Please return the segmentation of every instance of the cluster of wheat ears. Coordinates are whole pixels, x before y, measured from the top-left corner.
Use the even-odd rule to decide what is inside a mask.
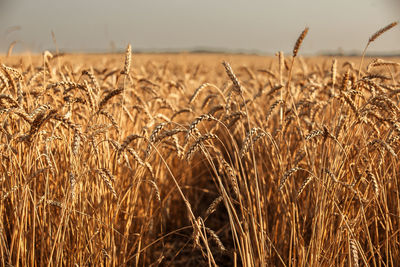
[[[353,63],[330,58],[312,64],[296,56],[308,31],[306,27],[295,44],[292,56],[286,58],[281,51],[268,68],[256,69],[245,66],[234,68],[226,61],[211,73],[204,64],[193,67],[151,61],[133,68],[131,46],[126,47],[125,64],[108,62],[96,67],[84,68],[78,64],[62,63],[62,55],[44,52],[37,67],[26,57],[18,63],[0,66],[0,265],[5,266],[184,266],[192,264],[230,266],[393,266],[400,264],[400,174],[398,158],[400,130],[399,85],[399,62],[371,58],[367,65]],[[382,34],[398,24],[394,22],[371,36],[366,48]]]

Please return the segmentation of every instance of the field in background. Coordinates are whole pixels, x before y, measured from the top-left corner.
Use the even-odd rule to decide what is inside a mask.
[[[400,204],[399,187],[400,173],[398,159],[400,130],[399,85],[400,66],[398,58],[373,59],[367,57],[359,74],[360,58],[296,58],[291,72],[292,56],[263,57],[242,55],[150,54],[133,54],[131,62],[123,55],[52,55],[48,52],[41,55],[0,56],[3,66],[0,71],[0,257],[2,266],[61,266],[194,266],[395,266],[400,264]]]

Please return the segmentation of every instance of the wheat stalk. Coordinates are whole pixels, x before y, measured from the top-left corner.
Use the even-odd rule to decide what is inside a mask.
[[[186,160],[189,161],[190,161],[194,153],[199,149],[201,144],[207,140],[211,139],[215,139],[218,138],[215,134],[210,133],[203,135],[196,139],[196,140],[188,150],[186,154]]]
[[[156,140],[156,139],[161,131],[167,124],[168,123],[161,123],[157,125],[151,134],[148,141],[148,145],[145,152],[146,156],[147,157],[150,153],[150,152],[152,145]]]
[[[222,202],[223,198],[224,197],[220,196],[215,199],[214,200],[207,209],[204,216],[206,218],[210,216],[211,214],[215,212],[218,205]]]
[[[372,35],[370,37],[363,51],[359,68],[358,73],[358,78],[360,75],[362,66],[366,51],[369,45],[373,42],[380,36],[384,33],[388,31],[394,27],[399,23],[397,22],[393,22],[384,27],[379,30]]]
[[[242,94],[243,90],[243,89],[239,81],[233,71],[229,63],[224,61],[222,63],[225,69],[228,76],[231,80],[234,86],[234,90],[239,94]]]
[[[313,180],[314,176],[310,176],[306,178],[303,183],[299,189],[297,194],[297,198],[299,198],[302,193],[309,183]]]
[[[210,87],[216,89],[216,90],[220,96],[221,96],[225,103],[226,103],[226,100],[223,93],[218,87],[213,84],[209,83],[205,83],[201,85],[195,90],[195,91],[191,97],[189,101],[189,104],[193,103],[196,99],[197,97],[204,88]]]
[[[279,191],[283,191],[282,190],[288,178],[293,174],[299,170],[301,169],[299,167],[295,167],[291,169],[290,169],[284,173],[280,182],[279,189],[278,187]]]
[[[374,192],[377,198],[379,196],[379,192],[380,192],[378,180],[377,180],[375,175],[369,170],[367,168],[366,173],[368,178],[372,181]]]
[[[293,58],[297,56],[299,49],[305,38],[309,30],[309,29],[307,26],[302,32],[296,41],[295,45],[293,49],[293,53],[292,54]]]
[[[107,175],[107,173],[103,170],[105,169],[98,169],[94,171],[98,172],[97,173],[101,178],[103,180],[107,187],[115,198],[117,198],[118,197],[116,192],[110,180]]]
[[[204,114],[198,117],[189,125],[189,129],[187,131],[185,138],[184,145],[186,145],[188,141],[190,136],[194,133],[195,129],[197,129],[197,125],[201,122],[206,120],[209,121],[213,121],[211,120],[217,121],[217,119],[211,115],[207,114]]]
[[[224,171],[227,175],[231,184],[233,191],[237,198],[240,194],[239,185],[237,179],[237,174],[233,167],[220,155],[219,154],[218,159],[220,163],[219,172],[221,173]]]
[[[123,141],[121,146],[118,152],[118,158],[120,155],[127,147],[131,142],[139,138],[143,138],[145,137],[136,134],[132,134],[128,136],[123,140]]]
[[[128,44],[126,48],[125,57],[125,62],[123,72],[122,70],[121,74],[128,75],[130,70],[131,62],[132,53],[131,48],[131,44]]]
[[[100,102],[98,106],[99,106],[98,111],[99,112],[103,109],[107,102],[112,98],[122,93],[124,89],[123,88],[120,88],[113,90],[108,93]]]
[[[382,28],[376,32],[369,38],[368,42],[367,46],[368,45],[372,42],[374,41],[380,36],[384,33],[388,31],[394,27],[398,24],[397,20],[396,22],[393,22]]]
[[[352,262],[354,267],[358,267],[359,266],[359,262],[358,249],[356,243],[357,242],[353,239],[350,239],[350,249],[352,257]]]
[[[74,202],[76,194],[75,189],[76,191],[76,177],[74,173],[72,172],[71,171],[69,175],[70,187],[71,197],[72,203]]]

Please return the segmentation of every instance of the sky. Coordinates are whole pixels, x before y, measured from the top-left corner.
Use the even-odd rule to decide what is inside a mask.
[[[56,50],[56,45],[52,37],[53,31],[58,49],[63,52],[116,52],[123,51],[128,43],[132,44],[133,51],[186,51],[207,49],[230,52],[253,52],[267,54],[273,54],[278,51],[290,53],[298,36],[307,25],[310,30],[299,52],[307,55],[338,52],[349,53],[361,52],[372,34],[389,23],[400,19],[400,0],[231,0],[145,0],[141,1],[125,0],[0,0],[0,53],[6,53],[10,44],[17,41],[13,52],[39,52]],[[400,53],[400,25],[373,42],[367,50],[371,53]]]

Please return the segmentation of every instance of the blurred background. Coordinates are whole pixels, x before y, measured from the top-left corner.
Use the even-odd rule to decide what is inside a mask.
[[[204,0],[200,1],[184,0],[157,0],[139,1],[117,0],[70,0],[66,1],[56,0],[0,0],[0,53],[7,53],[8,47],[16,40],[13,52],[41,52],[45,50],[55,51],[57,47],[63,52],[81,52],[104,53],[124,51],[127,43],[132,43],[134,52],[170,52],[193,51],[232,52],[271,54],[281,50],[290,53],[297,38],[306,25],[311,29],[299,53],[306,55],[333,54],[360,54],[370,35],[391,22],[399,20],[400,14],[400,0],[343,0],[329,1],[307,0],[254,0],[250,1],[228,0]],[[400,27],[396,26],[373,43],[368,50],[369,54],[389,55],[400,54]]]

